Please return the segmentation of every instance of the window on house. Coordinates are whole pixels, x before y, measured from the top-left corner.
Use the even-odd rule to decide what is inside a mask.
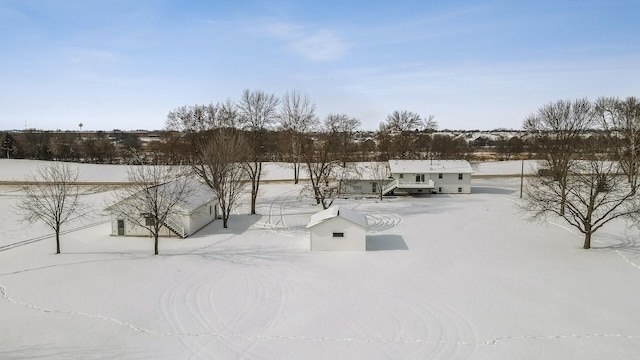
[[[463,180],[463,175],[461,172],[459,175],[458,173],[458,178],[459,180]]]
[[[439,187],[438,190],[439,193],[443,192],[442,191],[442,187]]]
[[[421,182],[425,182],[425,175],[423,174],[421,174],[420,179]]]
[[[155,223],[154,218],[149,216],[145,217],[145,225],[148,226],[153,226]]]
[[[403,173],[399,174],[399,178],[402,179],[403,178],[403,174],[401,174]]]
[[[209,215],[213,214],[212,213],[212,207],[210,204],[209,209]]]
[[[373,193],[377,193],[377,183],[373,182],[375,183],[372,183],[372,191]]]
[[[333,232],[333,238],[344,238],[344,232]]]
[[[443,174],[441,173],[439,173],[438,176],[439,179],[442,179],[443,178]]]
[[[462,189],[460,186],[458,189],[458,193],[462,193]]]

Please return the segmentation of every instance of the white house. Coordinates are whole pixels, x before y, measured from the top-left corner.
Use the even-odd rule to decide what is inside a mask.
[[[337,206],[336,205],[311,216],[310,220],[307,227],[310,231],[310,251],[366,251],[366,231],[368,227],[367,217],[353,210]]]
[[[188,179],[188,185],[191,189],[190,193],[187,199],[175,206],[175,210],[168,218],[160,232],[160,236],[176,236],[184,238],[194,234],[208,224],[215,220],[218,216],[218,199],[210,188],[195,179]],[[132,198],[127,198],[118,203],[118,206],[115,204],[105,209],[110,215],[113,236],[149,236],[149,230],[128,219],[117,208]],[[140,214],[140,221],[145,222],[145,214]],[[159,185],[157,186],[170,187],[171,183]]]
[[[460,193],[467,194],[471,193],[471,175],[473,171],[469,162],[465,160],[389,160],[389,165],[391,176],[394,180],[383,189],[384,194],[392,193],[419,194],[444,193]]]

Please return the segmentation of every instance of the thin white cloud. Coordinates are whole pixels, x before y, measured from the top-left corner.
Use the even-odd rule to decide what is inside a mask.
[[[308,59],[314,61],[328,61],[335,60],[346,54],[349,48],[349,45],[333,32],[326,30],[322,30],[303,37],[292,42],[289,46],[294,50]]]
[[[121,61],[121,57],[117,54],[111,51],[97,48],[72,48],[67,50],[67,58],[69,62],[78,65],[101,65],[117,63]]]
[[[331,61],[339,59],[347,53],[351,46],[339,34],[334,31],[326,29],[312,30],[307,27],[299,25],[280,22],[272,22],[266,25],[267,33],[276,38],[285,41],[287,48],[301,56],[311,61]]]
[[[304,35],[305,30],[303,26],[280,22],[269,22],[265,27],[267,33],[277,38],[284,39],[296,39]]]

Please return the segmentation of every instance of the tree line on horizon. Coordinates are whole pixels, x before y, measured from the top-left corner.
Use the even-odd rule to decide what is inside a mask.
[[[216,103],[180,106],[169,112],[163,130],[158,133],[160,141],[141,142],[135,133],[119,131],[108,132],[98,131],[91,135],[72,132],[30,130],[0,133],[2,157],[11,158],[83,162],[91,163],[132,164],[141,160],[145,163],[182,164],[189,161],[185,154],[186,138],[190,132],[210,130],[221,127],[235,128],[250,138],[258,131],[262,140],[261,149],[264,158],[273,161],[295,162],[289,143],[292,131],[312,138],[321,137],[328,132],[341,132],[343,148],[339,156],[342,161],[383,161],[394,158],[411,159],[477,159],[482,157],[479,152],[488,150],[496,154],[497,160],[508,160],[515,156],[536,157],[536,143],[525,136],[519,136],[495,140],[483,137],[470,141],[462,137],[454,137],[447,131],[440,132],[433,115],[424,116],[408,110],[396,110],[389,114],[376,130],[362,137],[361,121],[346,114],[331,114],[326,117],[334,120],[321,119],[317,116],[315,105],[309,97],[296,91],[289,92],[280,98],[259,90],[245,90],[239,101],[229,99]],[[251,95],[267,98],[273,101],[269,117],[259,128],[248,126],[246,116],[242,115],[240,107],[247,92]],[[295,111],[306,111],[309,125],[297,129]],[[339,122],[328,127],[323,124],[328,121]],[[179,124],[178,118],[183,118],[184,124]]]

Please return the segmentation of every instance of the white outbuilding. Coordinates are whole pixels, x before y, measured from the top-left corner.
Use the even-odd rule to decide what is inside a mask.
[[[310,251],[366,251],[366,232],[368,228],[368,224],[366,216],[353,210],[338,206],[334,206],[313,215],[312,215],[307,227],[310,231]]]
[[[159,236],[167,237],[176,236],[181,238],[185,238],[194,234],[213,221],[218,217],[218,199],[210,188],[193,178],[189,178],[187,186],[191,189],[189,196],[182,201],[176,204],[167,218],[163,223]],[[139,218],[134,221],[119,211],[119,207],[127,207],[135,201],[134,195],[108,207],[104,210],[110,215],[112,228],[111,234],[114,236],[150,236],[149,230],[139,225],[147,221],[145,214],[139,214]],[[172,182],[156,186],[171,190]],[[132,213],[131,209],[126,212]],[[130,208],[135,210],[135,207]]]

